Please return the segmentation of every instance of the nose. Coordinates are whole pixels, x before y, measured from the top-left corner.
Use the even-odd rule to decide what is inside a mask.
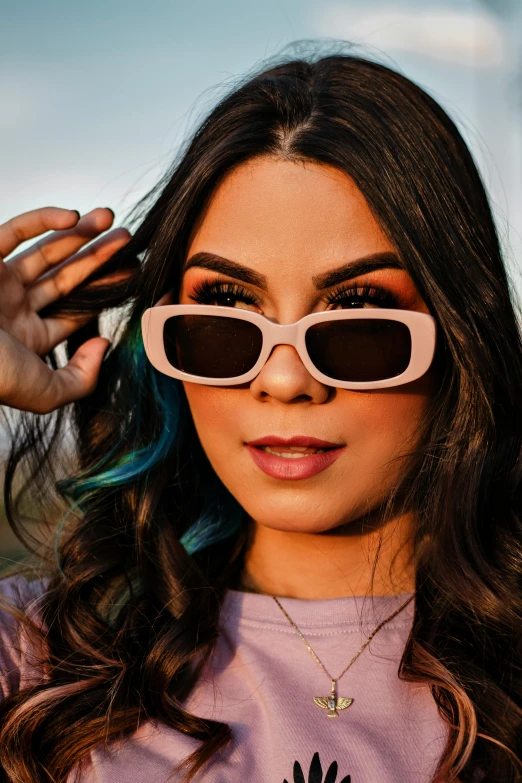
[[[314,403],[324,403],[328,399],[331,388],[314,379],[306,369],[294,347],[289,345],[280,344],[274,347],[267,361],[259,373],[250,385],[250,390],[255,399],[262,401],[272,398],[285,403],[307,400]]]

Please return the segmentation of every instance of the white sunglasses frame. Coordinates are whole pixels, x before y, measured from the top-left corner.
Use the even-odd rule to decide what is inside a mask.
[[[147,357],[155,368],[166,375],[187,382],[216,386],[240,385],[252,381],[259,373],[276,345],[284,344],[293,346],[310,375],[323,384],[340,389],[365,390],[393,387],[413,381],[422,376],[429,368],[433,360],[436,344],[436,321],[431,315],[416,311],[380,308],[356,308],[349,310],[324,311],[309,314],[294,323],[286,324],[275,323],[259,313],[244,309],[213,305],[183,305],[170,304],[153,306],[144,311],[141,321],[142,336]],[[393,320],[401,322],[409,328],[411,339],[411,356],[409,365],[403,373],[388,379],[364,382],[342,381],[329,377],[318,370],[309,357],[305,342],[305,333],[310,326],[324,321],[362,318]],[[176,368],[168,361],[164,348],[163,331],[164,324],[170,317],[179,315],[212,315],[246,320],[258,326],[262,333],[262,346],[259,358],[252,369],[242,375],[229,378],[214,378],[190,374]]]

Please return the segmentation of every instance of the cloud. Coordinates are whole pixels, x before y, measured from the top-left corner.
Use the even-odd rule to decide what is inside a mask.
[[[324,5],[316,21],[317,30],[320,35],[344,39],[378,48],[388,52],[397,51],[408,52],[457,64],[480,68],[489,68],[505,64],[508,58],[509,45],[501,22],[484,10],[455,11],[449,8],[408,9],[386,5],[368,12],[358,11],[342,3],[332,3]]]

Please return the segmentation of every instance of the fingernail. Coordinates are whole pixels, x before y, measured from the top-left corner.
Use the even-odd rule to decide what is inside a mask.
[[[109,207],[104,207],[112,213],[114,219],[115,215],[115,212]]]
[[[79,211],[77,210],[71,210],[71,211],[76,213],[78,215],[78,219],[79,221],[81,216]]]

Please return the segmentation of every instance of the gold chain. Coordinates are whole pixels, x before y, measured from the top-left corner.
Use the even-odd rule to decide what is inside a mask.
[[[311,655],[332,682],[332,684],[338,682],[346,672],[351,665],[361,653],[381,627],[395,617],[414,597],[413,595],[400,607],[387,618],[379,624],[345,668],[339,676],[334,678],[328,672],[300,630],[281,604],[277,597],[272,595],[272,597],[305,644]]]

